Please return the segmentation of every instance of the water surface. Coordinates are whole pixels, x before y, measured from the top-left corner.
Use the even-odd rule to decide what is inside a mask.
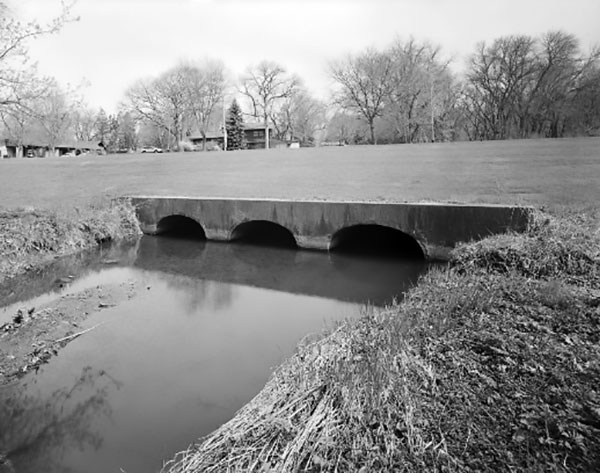
[[[425,268],[424,263],[369,259],[323,253],[179,239],[143,237],[136,247],[111,255],[111,265],[99,265],[89,272],[83,271],[57,291],[36,295],[38,301],[103,283],[135,281],[140,290],[134,299],[92,315],[83,328],[105,323],[71,342],[46,366],[11,386],[0,388],[0,451],[5,451],[19,472],[158,472],[163,461],[228,420],[263,387],[273,369],[285,359],[304,336],[332,326],[344,318],[360,316],[366,304],[383,305],[400,296]],[[32,301],[15,301],[3,312],[8,315],[19,305],[28,306]]]

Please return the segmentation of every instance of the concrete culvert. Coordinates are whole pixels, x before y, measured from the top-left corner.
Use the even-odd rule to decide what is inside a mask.
[[[198,222],[191,218],[179,215],[171,215],[160,220],[157,226],[157,234],[190,239],[207,239],[203,228]]]
[[[373,224],[364,224],[344,228],[335,233],[332,238],[330,245],[330,251],[342,253],[373,256],[390,257],[396,257],[410,259],[426,259],[421,247],[413,237],[396,229],[384,226]]]
[[[247,243],[255,245],[294,248],[298,246],[292,233],[284,227],[278,224],[268,221],[257,220],[259,221],[251,221],[243,223],[237,226],[232,233],[231,240]]]

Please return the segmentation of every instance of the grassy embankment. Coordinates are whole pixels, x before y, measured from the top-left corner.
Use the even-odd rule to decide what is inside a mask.
[[[594,219],[575,217],[556,219],[538,213],[526,234],[497,236],[456,249],[450,267],[428,273],[400,304],[371,314],[354,323],[348,322],[322,338],[302,344],[294,356],[278,368],[261,393],[225,425],[165,465],[164,472],[238,472],[357,471],[361,473],[384,471],[600,471],[600,232]]]
[[[42,266],[56,257],[74,253],[104,243],[133,237],[140,234],[139,226],[133,208],[126,200],[93,204],[81,209],[27,210],[0,211],[0,283],[20,273]]]

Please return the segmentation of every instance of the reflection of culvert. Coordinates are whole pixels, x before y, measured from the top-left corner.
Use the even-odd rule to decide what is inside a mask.
[[[416,240],[411,236],[396,229],[384,226],[372,224],[366,224],[364,225],[357,225],[341,229],[333,235],[330,246],[330,251],[349,254],[372,256],[393,257],[397,257],[417,259],[426,259],[422,249]]]
[[[284,227],[275,223],[268,221],[257,220],[243,223],[237,226],[232,233],[231,240],[247,243],[255,245],[294,248],[298,246],[292,233]]]
[[[288,277],[294,270],[299,252],[294,248],[278,246],[272,246],[239,244],[232,242],[227,246],[231,248],[231,255],[241,263],[241,269],[248,268],[269,268],[268,278],[276,281]]]
[[[179,215],[173,215],[164,218],[159,221],[157,227],[157,234],[189,239],[207,239],[203,228],[198,222],[191,218]]]

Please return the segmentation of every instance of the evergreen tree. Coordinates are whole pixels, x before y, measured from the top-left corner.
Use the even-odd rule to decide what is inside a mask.
[[[137,141],[136,126],[132,116],[128,111],[124,113],[119,113],[117,120],[118,120],[117,139],[117,145],[119,149],[133,150],[137,148]]]
[[[234,99],[228,111],[226,122],[227,146],[227,150],[246,149],[246,144],[244,130],[244,126],[241,108],[239,106],[236,100]]]
[[[109,119],[106,113],[103,108],[100,108],[96,118],[95,126],[96,130],[96,134],[95,138],[102,142],[106,146],[108,146],[110,135],[110,124]]]

